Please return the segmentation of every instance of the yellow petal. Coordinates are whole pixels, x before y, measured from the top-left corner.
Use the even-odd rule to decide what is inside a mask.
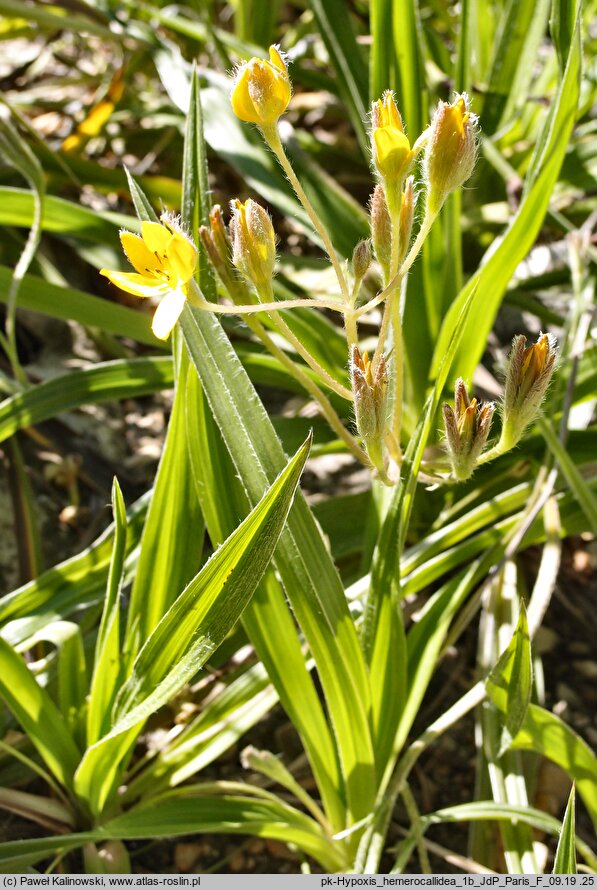
[[[178,289],[168,293],[160,302],[155,312],[152,323],[152,330],[156,337],[163,340],[167,339],[175,325],[184,307],[186,300],[186,295],[182,289]]]
[[[231,101],[234,114],[239,118],[247,122],[259,123],[261,119],[254,106],[249,94],[249,87],[250,73],[248,65],[244,65],[239,71],[231,96]]]
[[[114,284],[122,290],[126,292],[142,298],[159,296],[165,289],[157,283],[155,278],[151,278],[137,273],[126,273],[101,269],[100,274],[106,277]]]
[[[278,49],[275,45],[269,46],[269,54],[271,63],[275,66],[281,71],[285,74],[287,74],[287,67],[283,58]]]
[[[144,221],[142,224],[142,237],[148,248],[152,252],[156,252],[160,254],[164,254],[169,241],[171,237],[169,230],[162,224],[155,222],[150,222]]]
[[[174,233],[167,250],[167,256],[173,272],[176,278],[180,281],[186,283],[193,275],[195,269],[197,258],[197,252],[193,244],[183,235],[179,233]]]
[[[120,232],[120,239],[125,253],[129,261],[136,271],[142,275],[151,273],[160,269],[161,267],[143,239],[137,235],[126,231]]]
[[[410,154],[410,144],[406,136],[398,129],[391,127],[380,127],[372,131],[375,145],[375,158],[377,166],[381,174],[386,177],[399,177],[405,174]]]

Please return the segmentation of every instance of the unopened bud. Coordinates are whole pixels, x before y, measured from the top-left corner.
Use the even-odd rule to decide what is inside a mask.
[[[392,225],[383,187],[378,184],[375,188],[371,198],[370,207],[371,229],[371,238],[376,258],[382,268],[386,279],[389,277],[391,258]]]
[[[409,141],[404,132],[402,120],[391,91],[387,90],[382,98],[372,104],[372,146],[374,165],[382,177],[389,192],[399,191],[404,178],[408,174],[414,159]]]
[[[283,57],[276,46],[269,46],[269,61],[255,57],[240,67],[236,74],[231,96],[232,107],[236,116],[245,121],[255,123],[263,127],[274,125],[287,108],[292,92],[286,64]]]
[[[556,341],[552,334],[542,334],[534,345],[526,348],[526,336],[518,335],[514,338],[508,363],[503,404],[503,419],[502,444],[509,448],[514,446],[520,439],[524,431],[538,415],[553,373],[556,355]]]
[[[386,430],[387,414],[387,395],[388,383],[386,363],[383,354],[374,370],[372,366],[367,353],[361,354],[356,344],[352,349],[350,370],[354,401],[357,429],[365,441],[382,439]]]
[[[276,258],[275,236],[271,220],[265,209],[250,198],[243,204],[238,200],[231,202],[232,216],[230,226],[232,238],[232,259],[235,266],[248,281],[253,284],[258,291],[264,286],[269,284],[273,276]]]
[[[232,279],[231,245],[219,205],[215,205],[210,212],[210,227],[203,225],[199,229],[200,240],[209,259],[224,284],[228,287]]]
[[[220,205],[214,205],[210,211],[209,216],[211,234],[215,245],[221,256],[226,260],[229,258],[231,248],[230,241]]]
[[[426,143],[424,161],[425,178],[428,186],[427,201],[429,210],[434,213],[439,212],[445,200],[450,193],[461,186],[472,174],[476,160],[478,120],[476,116],[469,111],[469,101],[466,94],[458,95],[453,104],[440,101],[433,118]]]
[[[356,246],[353,251],[351,264],[353,273],[355,280],[360,282],[364,277],[368,270],[372,260],[371,248],[369,240],[361,240]]]
[[[454,476],[461,481],[471,476],[488,439],[495,407],[493,403],[478,403],[476,398],[470,399],[464,381],[460,377],[455,384],[455,410],[445,403],[443,407],[443,416],[447,445]]]
[[[407,179],[402,197],[399,221],[399,228],[398,232],[399,242],[399,263],[401,263],[407,253],[410,242],[411,235],[414,217],[415,204],[414,185],[414,180],[412,176]]]

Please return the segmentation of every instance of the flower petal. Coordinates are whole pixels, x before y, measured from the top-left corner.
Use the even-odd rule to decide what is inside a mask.
[[[249,82],[251,74],[249,68],[250,63],[246,63],[238,71],[231,96],[231,101],[234,114],[240,119],[248,122],[259,123],[261,119],[255,108],[249,93]]]
[[[186,300],[186,294],[181,288],[171,291],[162,299],[157,308],[152,321],[152,330],[156,337],[163,340],[167,339],[176,323],[184,307]]]
[[[165,290],[164,285],[159,285],[155,279],[136,273],[126,273],[104,269],[100,269],[100,274],[106,277],[114,284],[122,290],[138,297],[156,297],[161,295]]]
[[[193,275],[195,269],[197,258],[197,252],[193,244],[183,235],[174,231],[167,250],[167,257],[173,272],[180,282],[186,283]]]
[[[128,259],[131,264],[139,274],[144,275],[161,269],[161,265],[157,261],[154,253],[152,253],[143,239],[139,236],[123,230],[120,234],[120,239],[125,253]]]
[[[142,221],[142,237],[150,252],[156,252],[162,255],[165,253],[168,243],[171,237],[170,231],[162,224],[155,222]]]

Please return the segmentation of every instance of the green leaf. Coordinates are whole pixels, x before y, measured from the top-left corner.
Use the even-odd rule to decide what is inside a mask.
[[[390,88],[394,81],[393,76],[394,49],[392,37],[392,0],[370,0],[371,43],[369,69],[369,100],[373,102],[382,96],[384,90]]]
[[[19,288],[18,307],[42,313],[54,318],[77,321],[82,324],[99,328],[104,331],[133,339],[141,343],[163,347],[163,343],[156,338],[151,331],[149,316],[72,288],[66,288],[51,284],[33,275],[25,275]],[[6,302],[12,277],[11,271],[5,267],[0,266],[0,302]]]
[[[131,675],[121,688],[115,706],[111,731],[86,752],[75,777],[77,793],[87,801],[92,812],[100,813],[114,787],[122,760],[130,749],[141,726],[148,716],[171,699],[190,678],[195,675],[237,621],[269,562],[286,519],[310,446],[309,439],[283,471],[244,521],[211,558],[173,604],[152,633],[134,662]]]
[[[426,82],[422,48],[421,27],[417,0],[394,0],[392,6],[395,61],[394,70],[396,80],[393,86],[400,100],[400,106],[405,122],[410,141],[414,143],[427,125],[428,109],[428,92]],[[380,98],[374,95],[373,99]]]
[[[153,840],[157,837],[172,837],[200,833],[244,834],[271,838],[295,845],[320,863],[327,872],[333,873],[347,871],[347,864],[337,847],[314,820],[271,795],[248,796],[243,785],[227,783],[224,787],[230,789],[227,794],[219,793],[217,785],[191,786],[184,790],[184,796],[175,792],[148,805],[135,807],[126,813],[111,820],[98,829],[82,833],[30,840],[0,843],[0,863],[4,872],[23,872],[25,866],[35,863],[58,851],[66,852],[90,841],[97,842],[112,839]]]
[[[86,404],[98,404],[106,401],[133,398],[171,388],[173,384],[172,360],[168,357],[149,358],[121,359],[99,364],[56,377],[9,397],[0,403],[0,442],[6,440],[18,430],[38,423]]]
[[[39,686],[23,659],[6,641],[0,638],[0,694],[15,717],[19,722],[51,772],[66,788],[71,788],[74,773],[79,761],[80,755],[60,713],[46,691]]]
[[[532,665],[531,646],[524,604],[521,600],[518,622],[510,643],[490,673],[486,683],[487,691],[491,699],[503,716],[504,721],[499,751],[495,753],[498,758],[508,749],[523,724],[531,697],[532,689]]]
[[[582,739],[556,715],[530,703],[522,728],[513,741],[513,748],[535,751],[553,761],[563,769],[575,783],[592,820],[594,826],[597,831],[597,758],[586,742]]]
[[[505,106],[523,102],[527,94],[520,80],[530,81],[539,43],[544,37],[550,0],[509,0],[503,9],[496,40],[494,46],[494,55],[481,118],[484,133],[494,134],[503,120],[508,120],[509,116]]]
[[[120,598],[123,578],[127,539],[127,521],[125,504],[117,479],[113,478],[112,501],[114,520],[114,540],[107,585],[107,591],[95,648],[94,668],[89,696],[87,715],[87,745],[91,745],[109,730],[109,719],[122,671],[120,631]]]
[[[168,700],[198,670],[224,638],[241,614],[270,560],[286,519],[310,446],[309,438],[251,513],[210,559],[174,603],[156,627],[137,657],[131,675],[120,691],[115,710],[113,732],[117,732],[146,716]]]
[[[115,247],[118,243],[118,231],[121,227],[134,232],[140,232],[139,223],[135,218],[122,214],[92,210],[80,204],[47,194],[45,198],[41,223],[44,231],[88,240],[94,243]],[[4,186],[0,186],[0,224],[8,226],[28,227],[32,226],[34,215],[34,197],[32,192],[26,189]]]
[[[124,645],[129,665],[178,595],[194,576],[199,568],[203,546],[204,524],[192,483],[191,469],[185,440],[184,391],[188,361],[175,330],[172,340],[174,355],[178,359],[176,392],[165,444],[154,483],[154,489],[142,538],[138,566],[133,585],[127,619]],[[137,210],[142,220],[154,220],[153,211],[146,197],[131,175],[127,171],[127,176]],[[188,208],[189,200],[188,193],[185,199]]]
[[[55,620],[58,616],[65,617],[91,603],[103,600],[113,546],[114,528],[112,524],[90,546],[75,556],[42,573],[39,577],[0,599],[0,622],[2,636],[14,646],[24,644],[31,634],[37,633],[48,623]],[[128,524],[127,557],[131,558],[139,540],[146,512],[148,498],[146,494],[132,505],[128,513]]]
[[[578,13],[578,5],[576,0],[552,0],[550,22],[550,31],[556,50],[560,69],[563,74],[574,35],[575,24]]]
[[[575,835],[575,789],[573,784],[570,794],[564,818],[556,852],[552,874],[577,874]]]
[[[168,742],[148,763],[146,768],[132,777],[121,797],[122,804],[126,805],[143,797],[149,799],[155,796],[156,792],[172,788],[188,780],[230,748],[276,704],[278,697],[263,665],[259,662],[248,669],[243,667],[238,677],[223,675],[221,682],[224,687],[202,704],[201,712],[173,740]],[[250,603],[244,613],[252,607]]]
[[[434,824],[444,822],[479,821],[519,821],[525,823],[541,832],[553,835],[559,835],[562,829],[562,824],[555,818],[540,810],[526,806],[497,803],[489,800],[482,800],[442,809],[423,817],[423,823]],[[593,871],[597,868],[597,858],[591,848],[577,837],[575,845]]]
[[[278,693],[281,703],[302,740],[329,819],[337,831],[345,827],[345,809],[341,796],[343,782],[334,741],[321,704],[320,697],[308,669],[294,619],[285,600],[284,592],[271,569],[257,588],[243,615],[243,624]],[[236,477],[235,469],[200,386],[195,369],[191,368],[187,380],[187,436],[197,489],[211,541],[216,545],[232,532],[238,516],[246,514],[249,508],[246,496]]]
[[[538,422],[539,427],[548,447],[555,458],[575,497],[582,509],[588,521],[590,531],[597,535],[597,500],[581,474],[576,464],[554,431],[550,422],[545,418],[540,418]]]
[[[138,565],[132,589],[124,643],[128,658],[134,658],[137,653],[181,591],[196,573],[199,567],[203,548],[204,524],[192,481],[185,437],[185,400],[184,385],[188,358],[183,353],[178,374],[178,381],[166,439],[155,480],[153,493],[142,537]]]
[[[356,821],[367,815],[374,795],[373,774],[373,759],[368,721],[369,690],[363,657],[346,602],[343,588],[320,533],[303,499],[298,496],[276,554],[276,564],[293,610],[304,633],[316,663],[337,735],[350,810]],[[283,462],[283,453],[264,408],[259,401],[218,321],[211,313],[195,312],[189,308],[184,312],[181,320],[186,343],[218,426],[252,503],[256,501],[268,481]]]

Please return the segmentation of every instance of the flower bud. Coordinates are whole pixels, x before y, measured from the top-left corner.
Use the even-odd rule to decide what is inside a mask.
[[[387,189],[393,192],[398,190],[411,167],[414,159],[409,141],[405,134],[400,114],[397,108],[391,91],[386,91],[381,99],[372,104],[372,144],[373,158],[376,169],[383,178]]]
[[[427,197],[428,209],[437,214],[450,193],[461,186],[472,174],[476,160],[478,120],[476,116],[469,111],[469,100],[465,93],[457,97],[453,104],[440,101],[433,118],[425,147],[424,163],[425,177],[428,186]]]
[[[370,203],[371,233],[372,242],[376,258],[382,268],[385,278],[389,277],[391,258],[392,225],[383,187],[378,184],[373,192]]]
[[[230,255],[230,251],[231,247],[227,229],[223,217],[220,205],[214,205],[209,212],[210,228],[213,242],[221,257],[226,260]]]
[[[407,179],[402,196],[398,228],[399,246],[398,256],[400,264],[405,256],[409,247],[414,217],[415,204],[414,185],[414,180],[412,176]]]
[[[220,205],[215,205],[210,212],[210,228],[204,225],[200,226],[199,231],[200,240],[211,263],[227,289],[232,279],[233,269],[231,259],[231,246],[227,231],[223,220]]]
[[[361,354],[356,344],[352,349],[350,370],[354,401],[357,429],[367,444],[369,440],[382,439],[386,430],[387,412],[387,393],[388,383],[386,363],[382,355],[374,371],[367,353]]]
[[[372,259],[371,248],[369,240],[361,240],[356,246],[353,251],[351,264],[353,273],[355,280],[359,282],[363,279],[369,268]]]
[[[488,439],[495,407],[493,403],[478,403],[476,397],[470,401],[465,383],[462,378],[458,378],[455,389],[455,410],[445,403],[443,407],[443,416],[447,445],[454,476],[461,481],[471,477],[478,459]]]
[[[502,442],[504,447],[511,448],[518,442],[526,428],[537,416],[553,373],[556,355],[556,339],[550,334],[541,334],[536,343],[526,349],[526,336],[518,335],[514,338],[508,362],[503,403],[503,419]]]
[[[241,120],[252,122],[265,127],[274,125],[287,108],[291,97],[291,86],[285,61],[276,46],[270,46],[269,51],[270,61],[254,57],[240,67],[236,73],[231,98],[233,111]]]
[[[237,199],[231,202],[232,216],[230,227],[232,238],[232,259],[235,266],[248,281],[253,284],[258,291],[264,286],[269,284],[273,276],[276,258],[275,236],[271,220],[266,210],[250,198],[243,204]]]

